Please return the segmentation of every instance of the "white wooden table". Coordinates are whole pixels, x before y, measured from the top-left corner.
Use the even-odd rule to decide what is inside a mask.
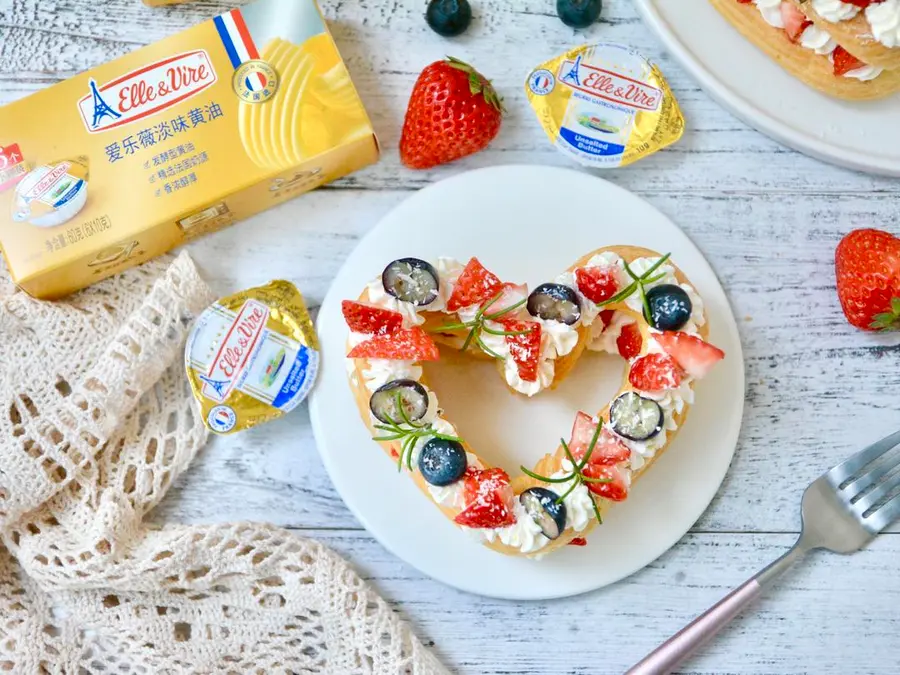
[[[422,19],[424,0],[323,0],[324,10],[385,148],[380,164],[191,246],[191,252],[217,290],[225,292],[282,277],[294,280],[316,307],[346,255],[379,218],[421,186],[468,169],[504,163],[568,164],[547,144],[523,98],[522,81],[527,68],[588,38],[632,43],[661,64],[687,116],[688,131],[679,146],[606,177],[648,199],[685,229],[710,259],[726,288],[741,326],[749,386],[742,436],[730,474],[712,507],[681,543],[638,575],[602,591],[560,602],[512,603],[472,597],[438,585],[393,557],[360,528],[331,486],[317,454],[305,408],[270,426],[210,444],[156,514],[158,521],[268,520],[327,543],[349,558],[453,669],[465,673],[619,673],[692,617],[785,549],[798,532],[798,506],[803,486],[850,451],[900,426],[897,339],[862,335],[844,323],[834,289],[832,254],[841,235],[855,226],[880,226],[897,231],[899,182],[830,167],[779,146],[725,113],[693,84],[642,25],[628,0],[607,0],[601,23],[580,35],[557,20],[553,0],[472,0],[477,18],[466,35],[451,43],[430,32]],[[682,672],[701,674],[895,674],[900,672],[900,537],[890,533],[853,558],[815,555]],[[135,0],[0,0],[0,103],[8,102],[214,15],[230,3],[204,0],[178,8],[150,10]],[[510,111],[499,136],[487,152],[433,171],[413,172],[401,167],[396,151],[407,95],[420,68],[448,53],[471,62],[493,78]]]

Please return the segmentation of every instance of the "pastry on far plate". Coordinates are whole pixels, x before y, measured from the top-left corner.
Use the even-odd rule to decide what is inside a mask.
[[[850,53],[866,63],[887,69],[900,69],[900,0],[855,0],[848,2],[841,0],[792,0],[819,28],[826,31]]]
[[[585,535],[602,521],[607,508],[628,498],[632,485],[669,447],[694,402],[694,386],[726,355],[707,341],[708,327],[703,301],[690,282],[666,255],[628,245],[607,247],[587,253],[566,270],[530,291],[524,284],[505,283],[473,257],[465,266],[447,257],[430,262],[416,258],[395,259],[354,300],[345,300],[341,308],[348,326],[347,365],[349,383],[360,414],[371,436],[446,517],[492,550],[511,556],[541,557],[567,545],[583,545]],[[617,354],[628,362],[620,391],[596,414],[575,411],[572,429],[560,429],[561,444],[516,477],[482,459],[446,416],[421,364],[440,359],[440,347],[492,360],[512,393],[531,397],[556,387],[576,366],[587,350]]]
[[[710,0],[711,4],[740,32],[788,72],[808,85],[828,95],[847,100],[869,100],[883,98],[900,91],[900,69],[888,69],[862,61],[842,46],[833,34],[808,18],[798,7],[800,3],[793,0]]]

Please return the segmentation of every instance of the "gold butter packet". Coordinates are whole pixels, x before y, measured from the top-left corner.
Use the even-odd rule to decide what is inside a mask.
[[[185,350],[185,366],[192,390],[201,407],[203,417],[208,428],[219,435],[237,432],[277,418],[291,411],[307,396],[315,381],[319,367],[320,349],[311,319],[302,296],[295,286],[288,281],[276,280],[264,286],[249,289],[221,299],[202,313],[192,330]]]
[[[583,165],[596,168],[615,168],[633,163],[679,140],[684,133],[684,117],[673,94],[660,70],[633,48],[614,43],[600,43],[578,47],[540,65],[529,74],[526,83],[526,94],[545,132],[557,149]]]

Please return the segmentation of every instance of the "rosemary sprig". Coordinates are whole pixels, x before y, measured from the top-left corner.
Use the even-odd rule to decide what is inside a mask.
[[[639,292],[643,307],[644,319],[650,324],[650,311],[649,304],[646,297],[646,291],[645,286],[649,284],[654,283],[664,278],[665,274],[653,275],[672,255],[668,253],[663,256],[647,270],[643,275],[636,275],[627,262],[624,262],[624,268],[633,281],[624,289],[606,301],[597,304],[598,307],[603,307],[621,302],[633,295],[635,291]]]
[[[461,442],[461,438],[435,432],[433,423],[421,424],[411,421],[403,406],[401,394],[396,395],[397,408],[402,420],[396,421],[388,415],[389,424],[375,424],[374,427],[379,430],[385,432],[385,435],[376,436],[373,440],[387,442],[401,440],[401,449],[398,459],[398,472],[402,470],[405,457],[408,470],[413,471],[412,462],[413,449],[419,438],[437,438],[450,441]]]
[[[580,484],[608,484],[614,481],[608,479],[592,478],[583,474],[583,470],[588,464],[596,445],[603,427],[603,423],[601,419],[595,430],[584,456],[580,462],[575,459],[564,439],[561,439],[561,445],[568,459],[573,466],[573,471],[567,476],[556,478],[544,476],[531,471],[522,465],[520,469],[529,477],[549,484],[573,482],[572,486],[562,495],[555,502],[560,505]],[[602,517],[593,496],[589,494],[597,521],[602,525]]]
[[[501,359],[504,357],[497,353],[488,347],[483,341],[480,336],[476,335],[475,339],[476,343],[482,350],[493,358]]]
[[[403,426],[393,421],[389,424],[376,424],[374,428],[387,433],[374,437],[374,440],[387,442],[401,440],[401,449],[398,459],[398,472],[402,469],[405,458],[407,467],[412,472],[412,450],[416,442],[422,438],[437,438],[450,441],[461,442],[461,438],[435,432],[433,424],[421,425],[413,423],[409,426]]]
[[[602,525],[603,523],[602,516],[596,502],[591,495],[591,500],[594,512],[599,524]]]
[[[502,359],[503,357],[488,347],[481,337],[482,333],[498,336],[513,336],[526,334],[533,330],[513,331],[498,330],[485,325],[485,321],[495,321],[515,311],[524,305],[528,301],[524,299],[498,312],[488,313],[487,310],[497,302],[504,295],[502,290],[482,306],[471,321],[447,324],[431,329],[431,332],[442,332],[469,329],[460,351],[465,352],[473,342],[486,353],[494,358]]]

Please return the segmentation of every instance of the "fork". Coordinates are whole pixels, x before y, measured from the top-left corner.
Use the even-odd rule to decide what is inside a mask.
[[[824,549],[835,553],[848,554],[859,550],[900,515],[900,471],[895,471],[900,464],[900,453],[890,454],[900,443],[900,430],[871,445],[828,471],[808,486],[801,501],[802,527],[799,539],[788,552],[736,589],[627,671],[626,675],[666,675],[710,640],[807,553],[815,549]]]

